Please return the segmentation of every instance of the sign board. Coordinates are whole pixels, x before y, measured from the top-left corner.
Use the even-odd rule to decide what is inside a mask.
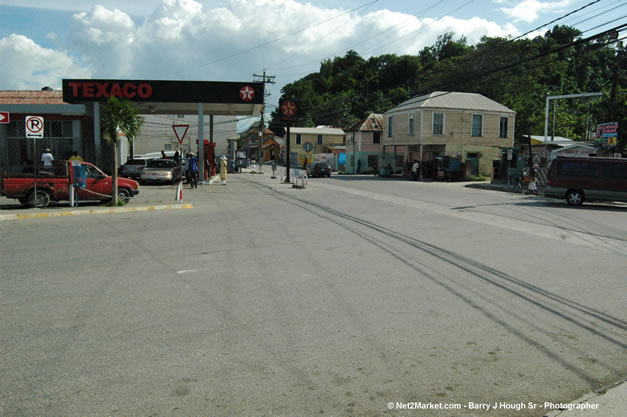
[[[512,149],[508,149],[507,152],[507,157],[508,161],[511,161],[513,158],[513,151]]]
[[[0,123],[4,124],[8,124],[10,121],[10,112],[0,111]]]
[[[597,125],[596,143],[601,146],[605,147],[609,147],[617,145],[618,127],[618,122],[611,122]]]
[[[264,92],[264,82],[224,82],[190,81],[144,80],[95,79],[62,79],[63,101],[67,103],[102,102],[106,101],[112,96],[129,99],[137,103],[146,102],[175,103],[194,103],[263,104]]]
[[[40,116],[25,116],[25,122],[26,138],[44,138],[44,118]]]
[[[304,145],[304,150],[307,152],[311,152],[313,148],[313,146],[310,141],[307,141]]]
[[[282,121],[294,121],[296,117],[297,108],[294,102],[290,100],[286,100],[280,103],[281,118]]]
[[[189,125],[185,124],[181,124],[179,125],[173,125],[172,127],[177,138],[180,144],[182,145],[183,143],[184,138],[189,128]]]

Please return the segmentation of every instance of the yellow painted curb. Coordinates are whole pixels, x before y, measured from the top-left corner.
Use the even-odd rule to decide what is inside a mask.
[[[134,212],[147,212],[174,209],[190,209],[194,207],[190,202],[185,204],[172,204],[152,206],[130,207],[125,207],[102,209],[76,210],[72,211],[52,212],[21,214],[14,214],[0,215],[0,220],[29,219],[74,216],[93,214],[109,214]]]

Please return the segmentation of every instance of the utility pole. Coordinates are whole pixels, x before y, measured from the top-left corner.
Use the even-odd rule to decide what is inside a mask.
[[[257,159],[259,163],[259,172],[262,173],[263,171],[263,149],[264,128],[265,98],[271,95],[265,91],[268,91],[265,87],[266,84],[275,84],[275,76],[266,75],[266,69],[264,69],[262,75],[257,74],[253,74],[253,77],[258,77],[253,81],[258,82],[264,82],[264,97],[261,115],[259,136],[260,142],[257,149],[258,155]]]

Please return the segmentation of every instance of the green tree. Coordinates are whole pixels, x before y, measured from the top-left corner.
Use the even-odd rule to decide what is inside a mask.
[[[103,137],[108,141],[113,144],[114,156],[112,175],[113,181],[113,195],[112,201],[114,206],[118,205],[119,197],[129,197],[124,194],[120,195],[118,189],[118,169],[117,147],[119,140],[117,133],[118,129],[124,133],[131,143],[139,133],[144,119],[138,114],[138,110],[132,102],[124,99],[121,100],[113,95],[103,107],[102,118],[102,123]]]

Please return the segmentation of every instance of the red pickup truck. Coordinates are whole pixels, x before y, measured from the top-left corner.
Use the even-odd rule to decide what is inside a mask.
[[[58,201],[69,200],[69,186],[74,180],[70,161],[58,161],[51,172],[38,169],[36,179],[32,168],[26,168],[22,174],[11,174],[3,173],[0,177],[0,194],[8,198],[18,199],[22,204],[44,208],[52,201]],[[80,162],[86,169],[86,188],[78,188],[78,201],[94,200],[109,201],[112,197],[112,177],[107,175],[94,165],[87,162]],[[118,199],[125,204],[134,196],[139,193],[139,186],[137,182],[123,177],[118,177]],[[36,190],[37,199],[35,203],[35,178],[36,180]]]

